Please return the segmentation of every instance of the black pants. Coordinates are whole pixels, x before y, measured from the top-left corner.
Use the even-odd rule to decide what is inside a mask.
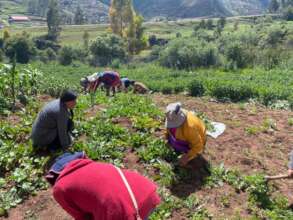
[[[48,144],[47,148],[49,149],[47,150],[52,150],[54,151],[62,148],[62,147],[59,136],[57,135],[55,139],[49,144]]]

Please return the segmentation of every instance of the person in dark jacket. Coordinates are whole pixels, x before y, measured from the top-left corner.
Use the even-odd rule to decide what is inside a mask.
[[[77,95],[71,91],[64,91],[60,98],[52,101],[45,105],[39,114],[34,122],[31,136],[34,148],[54,150],[61,148],[65,149],[72,144],[72,139],[70,133],[73,129],[73,109],[76,104]]]
[[[121,91],[125,92],[127,93],[130,86],[133,86],[135,82],[134,80],[130,80],[130,79],[126,77],[122,77],[121,79],[121,83],[118,89]]]

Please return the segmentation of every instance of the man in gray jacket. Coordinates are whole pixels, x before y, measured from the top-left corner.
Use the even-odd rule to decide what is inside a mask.
[[[31,138],[32,136],[33,146],[36,148],[43,148],[51,150],[57,150],[59,147],[64,149],[70,146],[72,143],[70,132],[73,128],[73,123],[72,119],[73,117],[73,113],[72,109],[75,107],[76,103],[77,96],[74,92],[70,91],[66,91],[61,95],[60,99],[54,100],[45,105],[43,109],[39,113],[33,125]]]
[[[290,159],[289,166],[288,175],[291,177],[293,177],[293,151],[291,151],[290,155]]]

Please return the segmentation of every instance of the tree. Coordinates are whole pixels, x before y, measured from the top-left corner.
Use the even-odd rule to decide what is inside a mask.
[[[200,21],[199,26],[201,29],[205,29],[206,27],[206,23],[204,19]]]
[[[221,17],[217,22],[216,31],[215,33],[220,36],[223,30],[226,23],[226,21],[225,17]]]
[[[128,49],[131,54],[137,53],[147,45],[147,38],[143,35],[144,29],[142,26],[143,20],[144,20],[142,16],[136,14],[133,8],[132,4],[132,0],[112,0],[111,5],[109,12],[111,28],[114,34],[116,34],[126,39],[128,43]]]
[[[288,7],[285,11],[284,10],[283,16],[285,20],[289,21],[293,21],[293,6]]]
[[[89,46],[89,39],[90,35],[89,35],[88,31],[85,31],[83,35],[83,38],[84,48],[87,50]]]
[[[279,2],[276,0],[271,0],[269,7],[269,11],[272,12],[277,12],[280,6]]]
[[[11,38],[8,39],[7,42],[5,42],[4,50],[7,57],[9,57],[11,61],[15,58],[16,58],[16,61],[20,63],[28,63],[30,59],[35,53],[35,49],[29,37],[26,33],[23,33],[22,35]]]
[[[38,13],[38,0],[29,0],[27,7],[27,9],[28,13],[33,14],[33,15]]]
[[[133,26],[135,13],[132,6],[132,1],[130,0],[112,0],[109,12],[111,29],[112,29],[113,33],[118,35],[122,37],[126,35],[125,34],[126,29],[130,29],[132,24]]]
[[[50,2],[49,1],[51,0],[38,0],[38,8],[37,6],[38,10],[38,13],[39,15],[44,17],[45,16]]]
[[[217,26],[221,27],[223,29],[225,26],[226,22],[226,18],[224,17],[222,17],[218,20],[217,25]]]
[[[93,57],[92,64],[95,65],[100,65],[104,66],[110,64],[114,59],[125,60],[127,56],[126,48],[126,44],[124,39],[116,35],[110,34],[112,35],[101,36],[97,37],[97,39],[91,44],[90,49],[91,53]]]
[[[60,23],[60,18],[58,4],[56,0],[51,0],[50,2],[49,9],[47,13],[47,17],[48,35],[48,39],[55,41],[56,41],[59,35],[61,30]]]
[[[74,19],[74,23],[78,25],[84,24],[85,22],[85,17],[83,12],[79,5],[78,6],[75,13]]]
[[[212,30],[213,28],[213,20],[212,19],[208,19],[206,23],[206,27],[208,30]]]
[[[74,57],[74,53],[73,49],[69,46],[64,46],[61,50],[60,52],[59,59],[60,64],[65,65],[70,65],[72,62]]]
[[[133,54],[137,53],[141,50],[147,46],[147,38],[144,36],[143,31],[144,33],[144,29],[142,26],[143,21],[143,17],[141,16],[136,16],[135,15],[133,24],[130,26],[129,31],[130,32],[126,33],[128,42],[128,49],[131,54]]]

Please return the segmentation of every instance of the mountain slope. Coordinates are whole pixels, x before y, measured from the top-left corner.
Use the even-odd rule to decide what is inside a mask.
[[[177,18],[197,17],[208,16],[219,16],[242,15],[256,14],[263,13],[267,7],[270,0],[133,0],[134,7],[137,12],[141,14],[147,19],[158,16]],[[108,12],[111,0],[59,0],[60,5],[65,15],[66,16],[73,17],[78,5],[81,7],[90,23],[94,23],[107,20]],[[37,0],[16,0],[8,1],[0,0],[0,10],[2,15],[6,13],[12,14],[16,14],[23,11],[18,8],[27,9],[28,2]],[[7,10],[7,5],[10,5],[9,10]],[[35,16],[38,12],[34,12]]]

